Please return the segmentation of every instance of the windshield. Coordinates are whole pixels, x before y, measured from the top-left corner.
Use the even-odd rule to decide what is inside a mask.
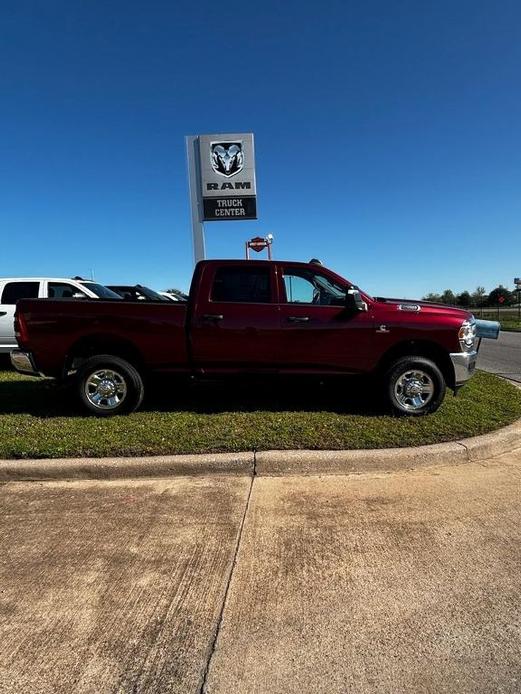
[[[130,287],[130,290],[135,296],[138,301],[170,301],[170,300],[160,294],[149,287],[145,287],[141,284],[136,284],[136,287]]]
[[[156,301],[169,302],[170,300],[166,297],[163,296],[157,292],[147,287],[146,287],[140,285],[135,288],[137,293],[142,295],[148,299],[152,301]]]
[[[165,292],[161,292],[162,295],[165,296],[171,300],[184,302],[188,301],[188,295],[183,292],[179,290],[174,289],[172,290],[166,290]]]
[[[114,299],[121,300],[121,296],[104,286],[103,285],[91,282],[82,282],[82,284],[96,295],[97,297],[107,299]]]
[[[163,302],[170,303],[170,299],[167,298],[147,287],[140,285],[110,285],[110,288],[126,301],[153,302]]]

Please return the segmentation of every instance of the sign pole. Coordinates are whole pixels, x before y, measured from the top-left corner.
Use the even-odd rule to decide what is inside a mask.
[[[204,227],[202,220],[202,204],[200,192],[200,182],[201,178],[199,148],[199,138],[196,136],[187,136],[186,140],[189,186],[192,232],[194,264],[206,258],[205,248]]]
[[[268,255],[268,260],[272,261],[272,254],[271,249],[273,241],[273,234],[269,234],[265,237],[255,237],[245,243],[246,259],[249,260],[250,258],[250,249],[256,252],[260,252],[265,249],[267,249]]]

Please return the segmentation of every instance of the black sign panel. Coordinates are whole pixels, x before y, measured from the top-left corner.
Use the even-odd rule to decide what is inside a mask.
[[[256,200],[256,196],[235,196],[229,197],[203,198],[203,221],[221,221],[257,219]]]

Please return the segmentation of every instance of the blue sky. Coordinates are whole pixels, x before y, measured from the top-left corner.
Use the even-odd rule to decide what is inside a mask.
[[[517,0],[487,1],[476,0],[327,2],[187,2],[71,0],[4,0],[0,8],[0,276],[93,274],[100,282],[140,282],[156,288],[189,286],[192,263],[184,138],[187,134],[254,131],[256,139],[259,220],[251,221],[206,224],[207,257],[242,257],[245,239],[273,232],[276,258],[307,260],[314,255],[373,294],[416,297],[429,291],[509,285],[521,271],[521,5]]]

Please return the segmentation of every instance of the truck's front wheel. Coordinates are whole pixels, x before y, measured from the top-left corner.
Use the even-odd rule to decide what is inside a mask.
[[[99,416],[110,416],[132,412],[141,404],[144,394],[144,384],[139,372],[128,362],[122,358],[110,355],[98,355],[88,359],[80,368],[77,375],[77,393],[83,406],[93,413]]]
[[[446,389],[444,377],[437,365],[432,361],[423,357],[410,356],[399,359],[390,367],[386,373],[384,380],[387,398],[394,412],[401,415],[422,416],[436,411],[443,401]]]

